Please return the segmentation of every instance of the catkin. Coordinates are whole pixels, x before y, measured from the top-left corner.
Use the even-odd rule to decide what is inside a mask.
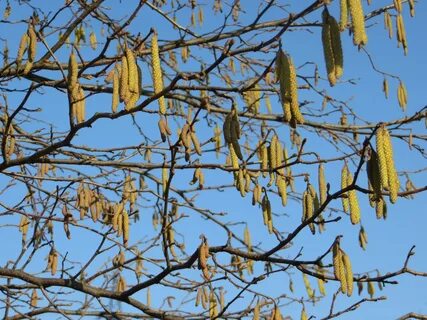
[[[28,230],[30,222],[27,216],[23,215],[20,220],[19,226],[19,230],[22,234],[22,242],[25,243]]]
[[[305,308],[303,307],[301,312],[300,319],[301,320],[308,320],[308,318]]]
[[[401,0],[393,0],[394,6],[397,12],[400,13],[402,12],[402,5]]]
[[[384,126],[381,131],[382,131],[384,144],[384,153],[386,161],[387,173],[390,196],[390,202],[395,203],[397,199],[398,195],[399,187],[399,182],[398,177],[394,163],[393,154],[393,150],[390,135],[388,131]]]
[[[22,61],[23,56],[25,53],[28,47],[29,43],[29,37],[27,32],[25,32],[21,38],[20,43],[18,49],[16,61],[17,67],[18,70],[20,66]]]
[[[356,224],[360,222],[360,209],[358,201],[357,194],[355,189],[353,189],[348,192],[348,198],[350,213],[351,224]],[[350,171],[347,170],[347,185],[351,185],[353,181],[353,177]]]
[[[162,169],[162,187],[163,195],[165,194],[167,187],[167,185],[169,177],[169,173],[168,168],[164,167]]]
[[[328,79],[331,86],[334,86],[337,80],[342,76],[343,72],[343,54],[342,50],[340,34],[338,24],[334,17],[330,15],[326,8],[322,14],[323,21],[322,34],[322,41],[325,60],[325,64],[327,69]]]
[[[155,32],[153,33],[151,44],[152,67],[154,93],[157,94],[163,90],[163,77],[160,62],[158,43],[157,33]],[[166,113],[166,105],[165,101],[164,96],[158,98],[159,107],[159,111],[162,115]]]
[[[341,32],[345,30],[347,26],[348,22],[348,0],[340,0],[340,21],[339,28]]]
[[[221,137],[221,130],[217,123],[214,129],[214,135],[215,151],[216,157],[218,160],[221,149],[222,144]]]
[[[240,137],[240,126],[238,118],[236,109],[234,107],[231,113],[230,128],[230,135],[231,143],[235,152],[237,156],[240,160],[243,160],[243,156],[241,152],[240,146],[238,140]]]
[[[308,220],[309,219],[313,216],[314,210],[314,201],[312,196],[310,192],[308,191],[306,191],[303,199],[304,203],[303,208],[303,215],[304,221]],[[309,223],[309,228],[312,234],[315,234],[315,228],[314,223]]]
[[[384,24],[387,31],[388,29],[388,35],[391,40],[393,36],[393,31],[392,18],[388,11],[385,11],[384,14]]]
[[[139,77],[138,73],[138,69],[135,56],[132,50],[128,48],[126,48],[125,52],[127,64],[128,66],[128,84],[130,92],[135,94],[139,92],[139,87],[140,87],[138,79]]]
[[[366,248],[368,241],[367,235],[365,230],[363,226],[362,226],[359,232],[359,238],[358,236],[359,242],[360,247],[364,250],[366,250]]]
[[[252,205],[261,204],[261,187],[258,183],[254,186],[253,191]]]
[[[335,277],[339,280],[340,278],[339,268],[341,263],[341,254],[340,250],[339,245],[338,243],[335,243],[333,247],[333,269]]]
[[[30,305],[32,308],[36,308],[38,303],[38,296],[37,291],[38,290],[34,289],[33,288],[30,301]]]
[[[123,210],[123,216],[122,220],[123,228],[123,244],[126,248],[128,243],[129,237],[129,216],[126,210]]]
[[[271,140],[270,145],[268,151],[269,158],[269,162],[270,170],[276,170],[276,168],[279,164],[277,162],[277,144],[278,138],[276,134],[274,134]]]
[[[120,80],[120,86],[119,90],[120,94],[120,100],[124,101],[126,105],[127,104],[129,100],[130,96],[129,85],[129,72],[127,58],[124,54],[121,59]]]
[[[97,41],[96,34],[92,31],[90,34],[89,39],[91,48],[94,50],[98,49],[97,48]]]
[[[398,101],[400,108],[404,111],[406,110],[407,102],[407,92],[406,87],[402,81],[399,82],[398,91]]]
[[[76,105],[77,111],[77,123],[81,123],[85,121],[85,115],[86,111],[85,104],[86,104],[85,100],[85,96],[83,88],[79,85],[75,88],[77,88],[77,95],[76,97],[77,101]]]
[[[36,57],[37,43],[37,37],[36,33],[32,24],[30,24],[27,31],[28,35],[28,52],[27,50],[28,56],[28,60],[25,66],[25,68],[23,72],[24,74],[28,74],[28,73],[31,69]]]
[[[318,169],[318,175],[319,193],[319,197],[320,205],[324,203],[326,201],[327,195],[327,188],[324,170],[324,167],[322,163],[320,163]]]
[[[378,160],[378,164],[380,175],[381,184],[383,189],[388,189],[389,186],[388,181],[389,181],[388,177],[387,166],[386,161],[387,163],[386,156],[384,150],[384,137],[382,132],[382,128],[381,127],[377,129],[376,136],[376,144]]]
[[[260,320],[260,307],[259,303],[257,303],[254,308],[253,311],[253,316],[252,320]]]
[[[413,0],[409,0],[408,3],[410,10],[410,16],[413,17],[415,16],[415,1]]]
[[[358,46],[363,46],[367,44],[368,40],[365,28],[365,21],[363,9],[362,2],[361,0],[348,0],[348,4],[350,15],[352,20],[353,36],[353,43]]]
[[[384,78],[383,83],[383,91],[385,95],[385,98],[388,99],[389,93],[389,91],[388,82],[386,78]]]
[[[404,54],[407,55],[408,51],[407,41],[405,28],[404,24],[403,17],[400,13],[396,18],[397,30],[397,36],[398,44],[401,43],[404,51]]]
[[[304,124],[304,119],[299,109],[298,96],[298,91],[296,73],[295,68],[292,61],[292,58],[287,55],[280,49],[277,54],[276,59],[276,73],[280,83],[280,89],[282,104],[284,109],[285,121],[290,122],[294,126],[297,124]]]
[[[112,103],[112,111],[113,113],[117,112],[117,110],[119,103],[120,98],[119,93],[119,76],[118,72],[116,68],[114,68],[113,71],[113,84]]]
[[[345,163],[341,171],[341,189],[343,189],[347,187],[348,185],[348,177],[347,179],[348,172],[348,168],[346,164]],[[348,192],[346,192],[341,195],[343,210],[343,211],[348,213],[350,208],[349,200],[348,196]]]
[[[369,283],[368,281],[368,294],[369,294],[372,299],[375,293],[375,290],[374,283],[370,281]]]
[[[74,50],[72,50],[69,58],[68,71],[68,85],[70,89],[71,93],[72,92],[78,81],[78,67],[76,57],[74,53]]]
[[[353,274],[352,269],[351,262],[347,254],[342,251],[342,264],[344,268],[345,272],[346,292],[348,297],[350,297],[352,295],[353,289]]]
[[[317,278],[318,285],[319,291],[322,296],[326,296],[325,281],[325,280],[321,278]],[[317,271],[320,275],[324,276],[325,272],[322,267],[324,266],[321,264],[316,267]]]
[[[399,182],[393,159],[393,151],[390,136],[388,130],[383,126],[378,129],[376,135],[377,148],[378,160],[378,165],[380,170],[381,182],[383,189],[388,189],[390,194],[390,200],[393,204],[397,201],[399,186]]]

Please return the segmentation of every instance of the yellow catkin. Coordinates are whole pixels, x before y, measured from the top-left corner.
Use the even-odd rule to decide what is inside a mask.
[[[348,192],[348,198],[350,213],[351,224],[356,224],[360,222],[360,209],[358,201],[357,194],[355,189],[353,189]],[[353,177],[349,170],[348,172],[347,170],[347,185],[351,185],[353,181]]]
[[[252,320],[260,320],[260,307],[259,303],[257,303],[254,308],[253,311],[253,316]]]
[[[121,275],[120,276],[117,283],[116,287],[116,291],[119,292],[121,292],[125,290],[126,288],[126,282],[125,278]]]
[[[359,242],[360,247],[364,250],[366,250],[366,248],[368,241],[367,235],[365,230],[363,226],[362,226],[359,232],[359,238],[358,236]]]
[[[204,17],[203,8],[204,7],[200,6],[198,8],[198,21],[200,26],[202,26],[204,21]]]
[[[213,291],[211,291],[209,297],[209,311],[210,319],[214,319],[217,317],[218,313],[218,306],[216,297]]]
[[[348,0],[340,0],[340,21],[339,28],[341,32],[345,30],[347,26],[348,22]]]
[[[201,148],[200,143],[197,136],[195,132],[191,131],[190,134],[191,140],[193,144],[194,148],[194,149],[199,156],[203,155],[202,154],[202,152]]]
[[[57,270],[58,260],[58,254],[55,249],[52,248],[49,254],[48,259],[48,270],[50,270],[52,276],[56,274]]]
[[[309,280],[306,274],[304,272],[303,275],[303,280],[307,294],[310,299],[314,297],[314,291],[311,287]]]
[[[38,290],[34,289],[33,288],[30,301],[30,305],[32,308],[36,308],[38,303],[38,296],[37,291]]]
[[[365,28],[365,24],[363,8],[361,0],[348,0],[348,4],[350,15],[352,20],[353,36],[353,43],[358,46],[362,46],[367,45],[368,39]]]
[[[396,18],[397,30],[397,35],[398,43],[401,43],[404,51],[404,54],[407,55],[408,51],[408,47],[407,43],[406,32],[404,24],[403,17],[400,13]]]
[[[151,44],[152,67],[153,79],[153,83],[154,93],[157,94],[163,90],[163,77],[160,62],[158,43],[157,33],[155,32],[153,33]],[[164,96],[158,98],[159,107],[159,111],[162,115],[166,113],[166,105],[165,101]]]
[[[21,232],[22,236],[22,240],[23,244],[26,240],[26,237],[27,235],[30,222],[27,216],[23,215],[20,220],[19,227],[19,231]]]
[[[256,184],[253,190],[253,192],[252,205],[261,204],[261,192],[262,190],[260,185],[258,184]]]
[[[317,278],[318,285],[319,291],[322,296],[326,296],[325,281],[325,280],[321,278]],[[324,266],[322,265],[316,267],[318,273],[323,276],[325,275],[325,272],[322,267]]]
[[[223,131],[224,139],[227,144],[230,144],[231,142],[231,119],[232,117],[230,112],[225,118],[223,125]]]
[[[308,220],[309,219],[313,216],[314,210],[314,203],[313,198],[310,192],[306,191],[303,199],[304,203],[303,208],[303,216],[304,220]],[[312,234],[315,234],[315,230],[314,223],[309,223],[309,228]]]
[[[308,317],[305,309],[304,306],[301,312],[300,319],[301,320],[308,320]]]
[[[165,194],[167,186],[167,184],[169,177],[169,173],[168,168],[164,167],[162,169],[162,188],[163,194]]]
[[[402,5],[401,0],[393,0],[393,3],[395,8],[398,13],[401,13],[402,11]]]
[[[118,107],[120,98],[119,92],[119,88],[120,84],[118,71],[117,71],[115,67],[113,70],[113,81],[112,104],[112,111],[113,113],[117,112]]]
[[[398,101],[400,108],[404,111],[406,110],[407,102],[407,92],[406,87],[402,81],[399,82],[398,91]]]
[[[289,110],[290,112],[290,121],[293,126],[304,123],[304,119],[301,113],[299,108],[298,95],[298,87],[297,82],[296,71],[291,57],[283,53],[284,52],[280,49],[276,57],[276,70],[280,83],[280,88],[282,104],[284,107],[285,121],[288,121],[289,117]]]
[[[92,31],[90,34],[89,39],[91,48],[94,50],[98,49],[97,48],[97,41],[96,34]]]
[[[367,170],[369,186],[373,192],[370,196],[370,201],[373,203],[372,206],[375,206],[378,220],[379,219],[383,218],[384,204],[383,206],[382,188],[379,164],[378,155],[375,150],[371,150],[370,158],[367,163]]]
[[[28,60],[25,66],[24,72],[22,73],[26,74],[31,70],[33,63],[34,62],[36,57],[37,43],[37,37],[36,33],[32,24],[30,24],[27,31],[28,35],[28,52],[27,50],[28,56]]]
[[[76,57],[74,53],[74,50],[72,50],[72,51],[69,58],[68,71],[68,85],[70,89],[70,91],[74,91],[73,90],[78,81],[78,67]]]
[[[389,89],[388,82],[386,78],[384,78],[383,83],[383,91],[385,95],[385,98],[388,99],[389,93]]]
[[[388,35],[391,40],[393,36],[393,31],[392,18],[388,11],[385,11],[384,14],[384,24],[387,31],[388,29]]]
[[[253,250],[252,249],[251,237],[249,229],[247,225],[246,224],[244,231],[244,242],[246,245],[249,251]]]
[[[22,61],[23,56],[27,49],[29,44],[29,37],[27,32],[25,32],[21,38],[20,43],[18,49],[16,61],[17,67],[18,70],[20,66]]]
[[[343,73],[343,55],[340,34],[338,24],[334,17],[330,15],[326,9],[322,13],[323,22],[322,33],[322,41],[325,60],[325,64],[327,69],[328,79],[331,86],[335,85],[337,79],[341,77]]]
[[[79,123],[81,123],[85,121],[85,117],[86,109],[85,104],[86,104],[85,100],[85,96],[83,88],[79,85],[78,84],[77,94],[76,99],[77,97],[76,109],[77,107],[77,116],[78,114],[77,121]]]
[[[128,84],[130,92],[134,93],[138,93],[139,92],[138,69],[135,56],[133,52],[130,48],[126,48],[125,53],[128,66],[128,73],[129,75],[128,80]]]
[[[243,156],[241,152],[240,146],[238,140],[240,137],[240,126],[237,114],[237,111],[233,108],[232,113],[231,111],[230,130],[230,135],[231,143],[235,152],[237,156],[240,160],[243,160]]]
[[[389,190],[390,194],[390,202],[393,203],[397,202],[399,187],[399,182],[398,177],[394,163],[393,154],[393,150],[390,135],[388,131],[385,127],[382,127],[381,130],[383,137],[383,147],[386,164],[387,173]]]
[[[368,293],[372,299],[374,295],[375,294],[375,290],[374,283],[372,282],[368,282]]]
[[[413,17],[415,16],[415,1],[413,0],[409,0],[408,3],[410,10],[410,16]]]
[[[335,277],[339,280],[340,279],[340,275],[339,270],[341,262],[341,253],[340,248],[338,243],[335,243],[333,247],[333,269]]]
[[[274,134],[271,140],[270,145],[268,150],[270,170],[276,170],[276,168],[279,164],[277,162],[277,144],[278,138],[276,134]]]
[[[378,160],[378,164],[380,175],[381,184],[383,189],[388,189],[389,185],[388,181],[389,181],[388,177],[387,166],[386,156],[384,150],[384,141],[383,130],[381,126],[377,131],[376,134],[376,144]]]
[[[319,194],[319,198],[320,204],[322,204],[326,201],[327,195],[327,188],[324,170],[324,167],[322,163],[320,163],[318,169],[318,174]]]
[[[345,294],[346,292],[347,294],[347,279],[345,266],[343,262],[343,256],[345,253],[340,249],[339,248],[340,253],[339,258],[340,256],[340,261],[338,265],[338,270],[339,278],[341,285],[341,292]]]
[[[291,101],[287,91],[290,86],[289,69],[287,66],[287,58],[283,51],[279,50],[276,56],[276,68],[275,66],[276,74],[276,78],[279,79],[281,101],[284,114],[284,120],[289,123],[290,123],[292,119],[291,106]]]
[[[267,196],[265,195],[264,194],[261,205],[263,213],[264,225],[266,225],[270,234],[273,232],[273,226],[272,217],[271,204]]]
[[[129,216],[126,210],[124,210],[123,213],[122,223],[123,225],[123,243],[126,248],[128,243],[129,237]]]
[[[352,295],[353,289],[353,283],[354,285],[353,278],[353,274],[352,269],[351,262],[348,256],[348,255],[343,252],[342,253],[342,264],[344,268],[345,275],[346,289],[347,296],[349,297]]]
[[[120,100],[124,101],[126,105],[127,104],[129,100],[130,96],[129,85],[129,72],[127,59],[125,55],[123,55],[121,60],[120,83],[119,94],[120,92]]]
[[[348,169],[346,164],[345,163],[341,171],[341,189],[343,189],[347,187],[348,185],[348,179],[347,177],[348,173]],[[342,201],[343,211],[345,212],[349,212],[350,210],[350,208],[348,196],[348,192],[344,192],[341,197]]]

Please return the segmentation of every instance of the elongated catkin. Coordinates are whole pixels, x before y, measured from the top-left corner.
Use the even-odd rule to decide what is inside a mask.
[[[337,79],[341,77],[343,73],[343,55],[340,35],[339,28],[338,24],[334,17],[330,15],[326,8],[322,14],[323,23],[322,30],[322,41],[325,61],[328,77],[329,82],[331,86],[335,85]]]
[[[157,94],[163,90],[163,76],[161,68],[158,44],[157,32],[153,33],[151,44],[152,67],[154,93]],[[166,113],[166,105],[165,101],[164,96],[158,98],[159,107],[159,111],[162,115]]]
[[[365,21],[363,9],[362,2],[361,0],[348,0],[348,5],[352,21],[353,35],[353,40],[354,44],[360,47],[366,45],[368,41],[368,39],[365,28]]]

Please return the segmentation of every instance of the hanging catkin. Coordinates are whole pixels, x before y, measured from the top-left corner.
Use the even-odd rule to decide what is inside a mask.
[[[343,54],[342,50],[340,34],[338,24],[334,17],[330,15],[326,8],[322,14],[323,21],[322,34],[322,41],[325,61],[328,77],[329,82],[331,86],[334,86],[337,80],[342,76],[343,72]]]
[[[151,46],[152,65],[153,81],[154,93],[157,94],[163,90],[163,77],[160,62],[158,43],[157,32],[155,31],[152,37]],[[166,113],[166,105],[165,101],[164,96],[158,98],[159,107],[159,111],[162,115]]]

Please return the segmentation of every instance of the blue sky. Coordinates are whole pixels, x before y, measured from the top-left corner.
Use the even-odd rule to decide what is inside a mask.
[[[345,60],[343,82],[333,88],[323,79],[318,88],[351,107],[360,118],[372,123],[396,119],[412,114],[426,105],[427,97],[425,75],[427,70],[425,33],[427,14],[427,2],[420,1],[416,7],[416,18],[409,18],[408,5],[404,5],[404,17],[410,53],[405,57],[401,48],[397,48],[395,37],[389,41],[381,15],[367,22],[369,42],[365,50],[359,50],[352,44],[352,37],[344,32],[342,39]],[[400,269],[411,246],[416,245],[415,254],[408,265],[416,271],[427,271],[426,210],[427,196],[425,192],[415,196],[414,200],[400,199],[396,204],[388,206],[388,217],[386,221],[378,221],[365,195],[359,194],[363,225],[367,232],[369,241],[365,253],[358,245],[359,226],[352,226],[347,216],[335,224],[329,224],[324,234],[314,236],[306,229],[294,240],[292,248],[279,252],[282,257],[293,257],[302,249],[302,259],[311,260],[327,249],[337,235],[343,235],[342,247],[351,258],[354,273],[384,274]],[[357,311],[344,315],[339,319],[394,319],[408,312],[427,313],[426,279],[405,275],[396,278],[400,285],[388,285],[381,293],[377,290],[375,296],[388,296],[386,301],[363,304]],[[252,232],[252,241],[264,249],[274,246],[278,241],[269,235],[262,223],[261,209],[250,205],[250,195],[243,199],[234,188],[227,188],[223,192],[197,191],[197,203],[215,212],[227,211],[230,215],[220,218],[222,222],[245,221]],[[95,147],[115,147],[141,144],[142,138],[129,116],[115,120],[100,120],[92,128],[82,130],[72,142],[76,145],[85,145]],[[313,76],[313,64],[304,64],[308,61],[318,64],[321,75],[325,75],[319,27],[312,27],[309,32],[295,27],[281,38],[284,50],[292,56],[300,76]],[[226,236],[222,229],[216,228],[191,209],[181,208],[189,217],[175,224],[180,242],[185,235],[186,250],[191,253],[199,244],[199,234],[204,233],[212,246],[225,244]],[[67,129],[66,108],[66,95],[47,88],[27,101],[30,106],[43,108],[35,117],[55,124],[58,131]],[[95,249],[99,239],[81,229],[72,228],[73,240],[67,240],[58,224],[55,245],[76,261],[85,261]],[[299,299],[306,296],[301,274],[294,269],[289,273],[279,273],[259,284],[256,289],[274,296],[289,294],[288,285],[291,274],[295,288],[294,298]],[[292,231],[301,221],[301,204],[291,199],[284,209],[276,196],[272,197],[275,225],[282,232]],[[151,27],[157,28],[160,42],[178,37],[176,32],[164,26],[161,16],[144,7],[142,14],[128,30],[146,35]],[[426,167],[425,159],[413,150],[409,150],[407,143],[393,138],[396,165],[399,171],[405,170],[412,172]],[[377,68],[389,74],[399,76],[406,86],[409,94],[409,102],[406,112],[401,112],[396,98],[397,80],[389,76],[390,98],[386,100],[381,90],[384,76],[374,71],[368,58],[369,54]],[[142,241],[140,245],[154,235],[151,225],[152,205],[140,199],[141,219],[131,230],[133,244]],[[323,159],[337,156],[337,150],[324,139],[302,128],[298,132],[307,139],[306,150],[316,151]],[[19,235],[15,228],[9,226],[0,229],[3,239],[15,239],[2,252],[0,259],[2,265],[15,257],[20,247]],[[338,288],[338,283],[328,283],[326,288],[328,295],[316,305],[306,304],[307,314],[322,318],[328,314],[332,295]],[[110,110],[110,96],[105,93],[87,99],[88,114]],[[339,191],[342,162],[325,164],[326,176],[331,185],[331,192]],[[9,25],[4,36],[8,41],[10,52],[16,52],[17,41],[27,27],[22,23],[17,25]],[[157,116],[145,113],[135,115],[136,121],[157,140]],[[195,30],[201,34],[219,26],[221,15],[210,14],[211,2],[205,5],[205,25]],[[241,23],[253,21],[260,2],[242,0]],[[232,177],[221,172],[205,170],[207,185],[231,184]],[[110,13],[119,18],[137,2],[133,1],[107,1],[105,6],[113,8]],[[310,111],[319,112],[322,101],[320,96],[308,90],[300,90],[300,101],[309,101]],[[308,173],[313,184],[317,187],[317,165],[300,165],[292,169],[295,174]],[[158,307],[169,293],[162,285],[151,288],[153,306]],[[297,151],[290,146],[288,126],[278,125],[277,132],[291,154]],[[355,294],[350,298],[340,295],[336,304],[337,311],[361,299]],[[177,174],[174,185],[186,187],[191,179],[192,170]],[[282,308],[282,314],[297,318],[301,309],[299,302]],[[145,57],[140,63],[143,69],[143,85],[151,90],[150,71]],[[22,185],[3,194],[2,201],[12,204],[17,193],[22,194],[24,190]],[[210,139],[214,130],[201,123],[195,127],[202,140]],[[31,11],[24,6],[12,12],[11,21],[27,18]],[[427,179],[426,172],[409,175],[417,187],[424,186]],[[414,135],[425,135],[425,123],[419,122],[410,126]],[[192,52],[211,63],[214,59],[206,50],[191,48]],[[40,271],[45,262],[40,254],[28,270]],[[339,122],[339,113],[334,113],[326,119],[307,116],[309,120]],[[234,303],[232,311],[245,307],[253,296],[249,296]],[[296,12],[309,2],[290,1],[289,11]],[[274,57],[275,51],[250,55],[270,62]],[[189,21],[189,9],[178,15],[178,22],[186,26]],[[23,94],[11,93],[8,98],[11,106],[17,105]],[[190,61],[182,67],[186,71],[197,71],[201,65]],[[264,20],[283,18],[283,10],[266,14]],[[87,36],[92,29],[101,40],[99,24],[87,25]],[[47,130],[47,125],[32,121],[26,127]],[[331,14],[338,18],[338,0],[329,5]],[[274,112],[279,113],[281,109],[277,97],[271,96]],[[231,227],[236,234],[243,235],[244,222]],[[303,179],[299,177],[296,181],[297,190],[301,192],[306,187]],[[311,21],[320,21],[321,9],[307,17]],[[58,58],[66,62],[69,53],[69,49],[58,52]],[[237,290],[222,283],[226,288],[228,297],[233,297]],[[372,8],[385,6],[390,1],[373,1]],[[7,223],[16,224],[19,219],[15,217],[3,217]],[[366,173],[362,171],[360,185],[367,187]],[[88,47],[81,50],[87,57],[96,55]],[[341,209],[340,200],[331,204],[330,209]],[[18,86],[26,88],[28,81],[13,81]],[[329,210],[323,215],[334,217],[341,214]],[[9,180],[0,175],[0,183],[3,188]],[[145,291],[134,296],[145,302]],[[45,187],[54,191],[55,183],[44,183]],[[208,154],[202,161],[218,161]],[[96,170],[85,167],[87,174],[95,174]],[[110,258],[118,251],[113,250],[103,257]],[[158,105],[154,102],[147,109],[156,110]],[[309,277],[313,288],[317,288],[315,279]],[[130,284],[137,280],[128,272]],[[425,141],[415,140],[420,146],[425,148]],[[344,147],[340,152],[350,153],[352,149]],[[262,272],[263,265],[258,263],[256,270]],[[323,263],[330,263],[332,257],[328,256]],[[350,170],[354,172],[355,164],[350,162]],[[239,97],[239,108],[243,110],[243,103]],[[142,161],[141,157],[134,157],[132,161]],[[265,33],[255,40],[266,39]],[[160,177],[160,169],[152,173]],[[55,34],[48,42],[54,44]],[[96,267],[103,264],[101,256]],[[264,102],[260,112],[266,112]],[[405,183],[405,177],[401,176],[401,185]],[[368,297],[366,287],[362,297]],[[153,161],[160,161],[160,157],[154,157]],[[221,255],[217,259],[230,259]],[[222,155],[219,162],[225,162]]]

